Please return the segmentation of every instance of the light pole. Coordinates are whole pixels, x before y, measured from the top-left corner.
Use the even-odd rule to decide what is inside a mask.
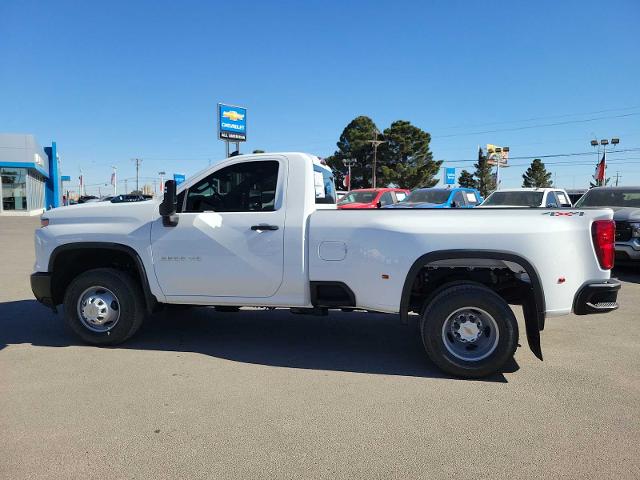
[[[346,187],[347,187],[347,191],[351,191],[351,168],[354,163],[355,165],[355,159],[345,159],[344,158],[343,163],[348,169],[348,181]]]
[[[385,143],[385,141],[379,140],[377,139],[379,132],[376,128],[374,131],[374,140],[368,141],[373,145],[374,151],[373,168],[372,177],[372,182],[373,188],[376,188],[377,179],[376,176],[377,153],[377,149],[380,144]]]
[[[613,137],[610,141],[606,138],[599,141],[596,139],[590,141],[590,145],[595,148],[596,154],[596,169],[601,162],[603,163],[602,176],[601,178],[595,178],[597,186],[602,186],[606,185],[606,155],[607,151],[606,149],[607,145],[612,144],[614,149],[620,142],[620,139],[617,137]],[[600,153],[600,145],[602,148],[602,160],[599,159]]]
[[[112,177],[113,195],[116,196],[117,194],[117,168],[116,166],[112,166],[113,171],[112,173]]]

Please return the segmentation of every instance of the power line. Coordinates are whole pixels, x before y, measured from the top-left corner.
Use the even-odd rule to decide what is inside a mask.
[[[441,130],[446,130],[462,128],[474,128],[493,125],[497,125],[517,123],[522,123],[531,121],[578,116],[591,115],[611,112],[633,110],[640,108],[640,105],[622,108],[608,109],[578,113],[570,113],[546,116],[532,117],[527,119],[515,120],[507,120],[503,121],[478,124],[470,124],[446,127],[442,127]]]
[[[432,138],[449,138],[453,137],[477,135],[500,132],[525,130],[528,129],[539,128],[572,124],[579,123],[585,123],[600,120],[607,119],[620,118],[638,115],[640,114],[640,112],[632,112],[632,113],[610,116],[595,117],[593,118],[577,120],[571,120],[562,122],[558,122],[517,127],[498,129],[479,131],[473,132],[442,135],[432,135]]]

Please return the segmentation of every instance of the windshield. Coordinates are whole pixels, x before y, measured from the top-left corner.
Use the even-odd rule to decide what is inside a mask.
[[[426,190],[418,190],[411,192],[408,196],[403,202],[412,203],[426,203],[439,204],[446,203],[449,197],[451,192],[448,190]]]
[[[482,205],[507,206],[537,207],[541,206],[544,192],[530,191],[517,191],[513,192],[503,191],[498,191],[491,194]]]
[[[640,189],[627,190],[611,189],[601,189],[596,190],[590,190],[576,203],[576,207],[640,207]]]
[[[371,203],[375,199],[377,195],[377,191],[352,191],[347,194],[340,200],[339,204],[343,205],[351,203]]]

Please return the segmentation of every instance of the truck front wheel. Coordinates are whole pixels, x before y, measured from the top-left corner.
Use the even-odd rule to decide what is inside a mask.
[[[64,299],[64,314],[65,322],[71,330],[79,336],[85,342],[96,345],[112,345],[120,343],[128,339],[140,328],[145,316],[145,312],[143,296],[140,286],[128,273],[119,270],[108,268],[101,268],[84,272],[74,279],[67,288]]]
[[[514,355],[518,341],[518,324],[510,307],[502,298],[493,291],[481,285],[473,284],[464,284],[447,288],[435,296],[423,311],[421,322],[421,335],[425,349],[430,359],[445,372],[459,377],[474,378],[483,377],[497,372]]]

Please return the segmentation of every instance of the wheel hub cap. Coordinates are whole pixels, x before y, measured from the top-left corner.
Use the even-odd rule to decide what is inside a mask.
[[[452,313],[445,321],[442,328],[442,340],[446,349],[454,356],[459,359],[472,362],[480,361],[492,354],[498,345],[499,335],[497,322],[489,313],[477,307],[462,307]]]
[[[84,326],[89,329],[96,332],[105,332],[111,330],[116,324],[119,319],[119,302],[114,293],[105,288],[96,286],[85,290],[78,300],[78,314],[81,321]]]
[[[482,333],[482,324],[480,320],[472,315],[465,316],[461,315],[452,325],[452,330],[455,336],[462,342],[475,342]]]

